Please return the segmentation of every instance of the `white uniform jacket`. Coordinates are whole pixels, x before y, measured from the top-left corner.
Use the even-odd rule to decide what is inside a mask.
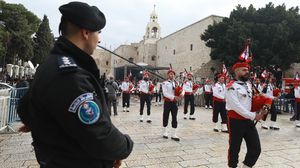
[[[256,113],[255,112],[251,112],[252,98],[252,88],[250,83],[248,82],[236,81],[232,81],[227,85],[225,93],[226,109],[228,110],[228,114],[230,117],[230,113],[236,113],[245,118],[246,119],[254,120],[256,115]]]

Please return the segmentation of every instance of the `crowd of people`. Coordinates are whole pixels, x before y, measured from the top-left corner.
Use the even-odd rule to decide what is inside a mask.
[[[141,80],[134,85],[127,76],[119,85],[111,75],[103,87],[100,78],[100,73],[96,63],[91,56],[100,40],[100,34],[106,23],[105,15],[96,7],[80,2],[71,2],[58,8],[62,15],[59,27],[60,36],[55,43],[47,59],[38,69],[27,93],[20,101],[17,111],[24,125],[19,130],[23,132],[31,132],[34,149],[38,163],[44,168],[69,167],[76,168],[87,167],[91,168],[106,167],[120,167],[122,160],[128,157],[133,149],[134,143],[130,136],[125,134],[118,130],[111,121],[111,114],[118,116],[117,103],[118,95],[122,94],[122,102],[123,112],[130,112],[130,98],[133,91],[139,95],[140,108],[136,113],[140,122],[146,121],[150,126],[152,122],[151,109],[153,95],[156,95],[156,105],[163,103],[162,112],[162,138],[180,141],[181,136],[177,135],[178,119],[178,107],[183,100],[184,120],[196,121],[195,110],[195,95],[202,93],[205,101],[205,109],[212,109],[212,121],[215,125],[212,131],[229,133],[228,167],[237,167],[239,154],[242,140],[246,142],[247,152],[243,163],[245,168],[254,166],[261,152],[259,136],[255,125],[257,121],[261,121],[270,110],[272,123],[269,128],[263,121],[261,127],[276,130],[281,129],[276,124],[277,114],[275,101],[282,95],[280,77],[280,68],[271,67],[268,71],[259,67],[253,68],[251,73],[248,62],[236,62],[232,68],[233,76],[231,80],[226,73],[218,73],[215,79],[206,79],[202,85],[195,83],[192,73],[187,72],[186,77],[181,80],[176,80],[176,72],[172,69],[168,70],[164,81],[152,81],[152,77],[146,70]],[[294,90],[295,104],[295,115],[290,119],[299,122],[300,94],[300,86],[297,86],[287,94],[291,96]],[[171,113],[171,127],[168,126]],[[217,121],[221,115],[221,122]],[[146,104],[146,113],[143,112]],[[300,128],[300,123],[295,126]]]

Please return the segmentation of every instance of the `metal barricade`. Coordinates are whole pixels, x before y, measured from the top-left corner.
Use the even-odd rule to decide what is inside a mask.
[[[278,112],[282,112],[293,113],[295,110],[295,101],[294,99],[280,98],[276,100],[274,100],[274,104],[277,111]]]
[[[3,96],[0,100],[1,109],[0,114],[1,125],[0,126],[0,132],[10,132],[8,131],[16,132],[11,126],[12,123],[16,121],[20,120],[20,119],[17,113],[17,109],[19,101],[25,94],[28,90],[28,87],[24,87],[26,88],[15,88],[10,90],[10,92],[9,96]]]

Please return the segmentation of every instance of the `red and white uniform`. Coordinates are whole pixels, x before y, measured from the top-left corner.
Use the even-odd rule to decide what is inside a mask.
[[[300,86],[298,86],[294,88],[295,101],[300,103]]]
[[[204,84],[204,87],[203,87],[205,94],[211,94],[212,92],[212,85],[210,84]]]
[[[190,80],[187,80],[187,81],[183,83],[183,89],[185,93],[185,95],[192,95],[193,93],[193,87],[194,83]]]
[[[214,101],[225,102],[225,87],[226,87],[224,83],[222,84],[218,82],[212,87],[213,93],[213,99]]]
[[[176,81],[168,80],[169,81],[164,81],[162,84],[162,90],[165,102],[166,101],[177,101],[173,98],[175,98],[175,93]]]
[[[251,88],[252,88],[251,84],[248,82],[236,81],[232,81],[226,86],[225,97],[226,104],[226,108],[228,111],[228,116],[229,118],[240,119],[244,120],[247,119],[254,120],[257,113],[249,111],[251,110],[252,102],[252,92]]]
[[[152,94],[152,92],[154,88],[154,86],[151,81],[140,80],[139,83],[139,92],[142,94]]]
[[[129,82],[123,81],[121,84],[121,89],[123,93],[130,93],[132,88],[134,87],[132,86],[131,82]]]

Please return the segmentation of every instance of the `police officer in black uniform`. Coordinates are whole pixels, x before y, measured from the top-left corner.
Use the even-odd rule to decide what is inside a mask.
[[[31,131],[37,160],[42,168],[88,168],[119,167],[121,164],[121,160],[129,156],[133,147],[133,142],[128,135],[122,134],[111,122],[106,103],[103,90],[99,80],[99,70],[91,55],[95,49],[99,39],[100,30],[104,27],[106,22],[104,14],[96,7],[80,2],[71,2],[61,6],[59,9],[62,14],[61,22],[59,28],[61,35],[56,42],[48,58],[38,69],[35,75],[35,78],[29,90],[20,103],[18,112],[24,124],[21,130]]]

